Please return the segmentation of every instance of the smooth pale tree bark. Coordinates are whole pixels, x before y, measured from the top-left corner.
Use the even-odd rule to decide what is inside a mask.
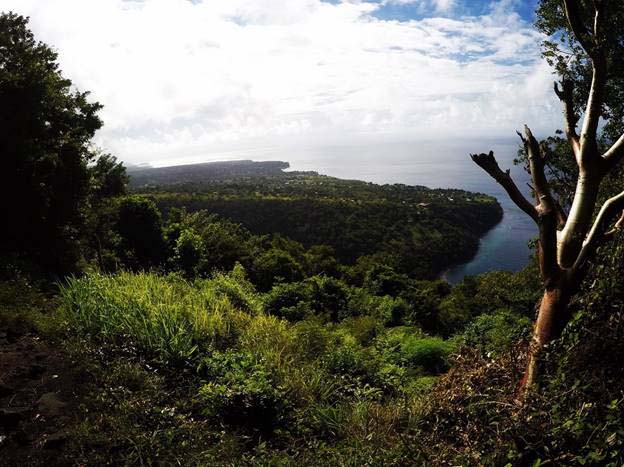
[[[576,38],[592,62],[592,81],[580,135],[577,132],[577,124],[580,119],[575,113],[573,84],[566,80],[555,84],[555,92],[563,104],[564,126],[571,153],[578,167],[578,179],[572,203],[568,213],[563,210],[559,202],[552,197],[544,169],[547,155],[526,125],[523,134],[518,133],[523,143],[528,158],[536,205],[523,196],[512,179],[509,170],[502,172],[492,153],[471,155],[472,159],[503,187],[517,206],[534,220],[539,231],[538,258],[544,291],[538,309],[525,372],[521,385],[522,399],[538,380],[540,358],[544,347],[559,336],[570,320],[569,302],[586,275],[587,267],[599,246],[610,239],[624,224],[624,191],[604,203],[596,217],[597,199],[603,179],[624,157],[624,134],[602,155],[598,149],[597,133],[608,74],[601,32],[604,20],[603,11],[607,0],[593,2],[594,10],[591,27],[586,26],[577,0],[562,0],[568,22]]]

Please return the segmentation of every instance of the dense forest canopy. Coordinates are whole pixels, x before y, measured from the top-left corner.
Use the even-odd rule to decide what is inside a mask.
[[[338,261],[349,264],[368,260],[385,264],[400,272],[420,279],[433,278],[451,265],[469,259],[476,251],[480,237],[502,218],[502,210],[495,199],[485,195],[450,189],[445,190],[399,185],[379,185],[358,181],[337,179],[308,172],[281,172],[285,163],[257,162],[237,162],[183,166],[176,168],[146,169],[130,172],[130,186],[134,192],[148,194],[166,216],[171,208],[185,209],[190,212],[204,210],[240,223],[257,235],[279,233],[308,247],[324,245],[332,248]],[[195,178],[185,176],[193,172]]]

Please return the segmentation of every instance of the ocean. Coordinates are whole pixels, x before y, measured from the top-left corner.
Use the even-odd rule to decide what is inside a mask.
[[[263,154],[262,160],[275,159],[291,162],[291,170],[310,170],[335,177],[368,181],[381,184],[400,183],[410,185],[421,185],[433,188],[456,188],[489,194],[497,198],[504,210],[503,220],[482,238],[478,252],[471,261],[452,268],[443,275],[450,283],[457,283],[467,275],[473,275],[493,270],[519,271],[527,264],[531,253],[527,243],[538,234],[533,221],[510,201],[503,189],[470,160],[469,153],[474,152],[485,152],[493,150],[501,168],[505,170],[509,168],[518,186],[529,197],[529,177],[522,167],[512,165],[518,149],[517,141],[477,141],[381,143],[362,145],[324,146],[291,149],[286,152],[279,151]]]

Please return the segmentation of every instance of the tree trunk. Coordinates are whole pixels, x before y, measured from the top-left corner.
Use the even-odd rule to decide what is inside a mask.
[[[601,178],[598,173],[589,173],[582,169],[578,179],[574,198],[566,224],[560,235],[558,243],[558,262],[560,267],[564,268],[568,268],[572,267],[581,249],[592,222],[595,207],[599,189]]]
[[[526,369],[522,380],[520,386],[521,397],[524,398],[528,390],[533,387],[539,374],[539,369],[540,361],[544,347],[559,336],[570,319],[571,315],[568,309],[568,305],[571,295],[570,286],[563,279],[552,287],[545,290],[540,303],[537,319],[534,326],[532,339],[531,341]]]

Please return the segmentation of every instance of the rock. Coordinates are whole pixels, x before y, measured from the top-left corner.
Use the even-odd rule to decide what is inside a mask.
[[[41,413],[47,416],[59,416],[66,404],[59,399],[56,393],[50,392],[42,395],[36,403]]]
[[[46,449],[57,449],[63,446],[67,441],[68,437],[66,433],[62,432],[57,432],[46,436],[42,443],[42,447]]]
[[[0,409],[0,427],[10,430],[14,429],[21,421],[25,420],[30,410],[29,408],[25,407],[14,407],[12,408],[4,408]]]

